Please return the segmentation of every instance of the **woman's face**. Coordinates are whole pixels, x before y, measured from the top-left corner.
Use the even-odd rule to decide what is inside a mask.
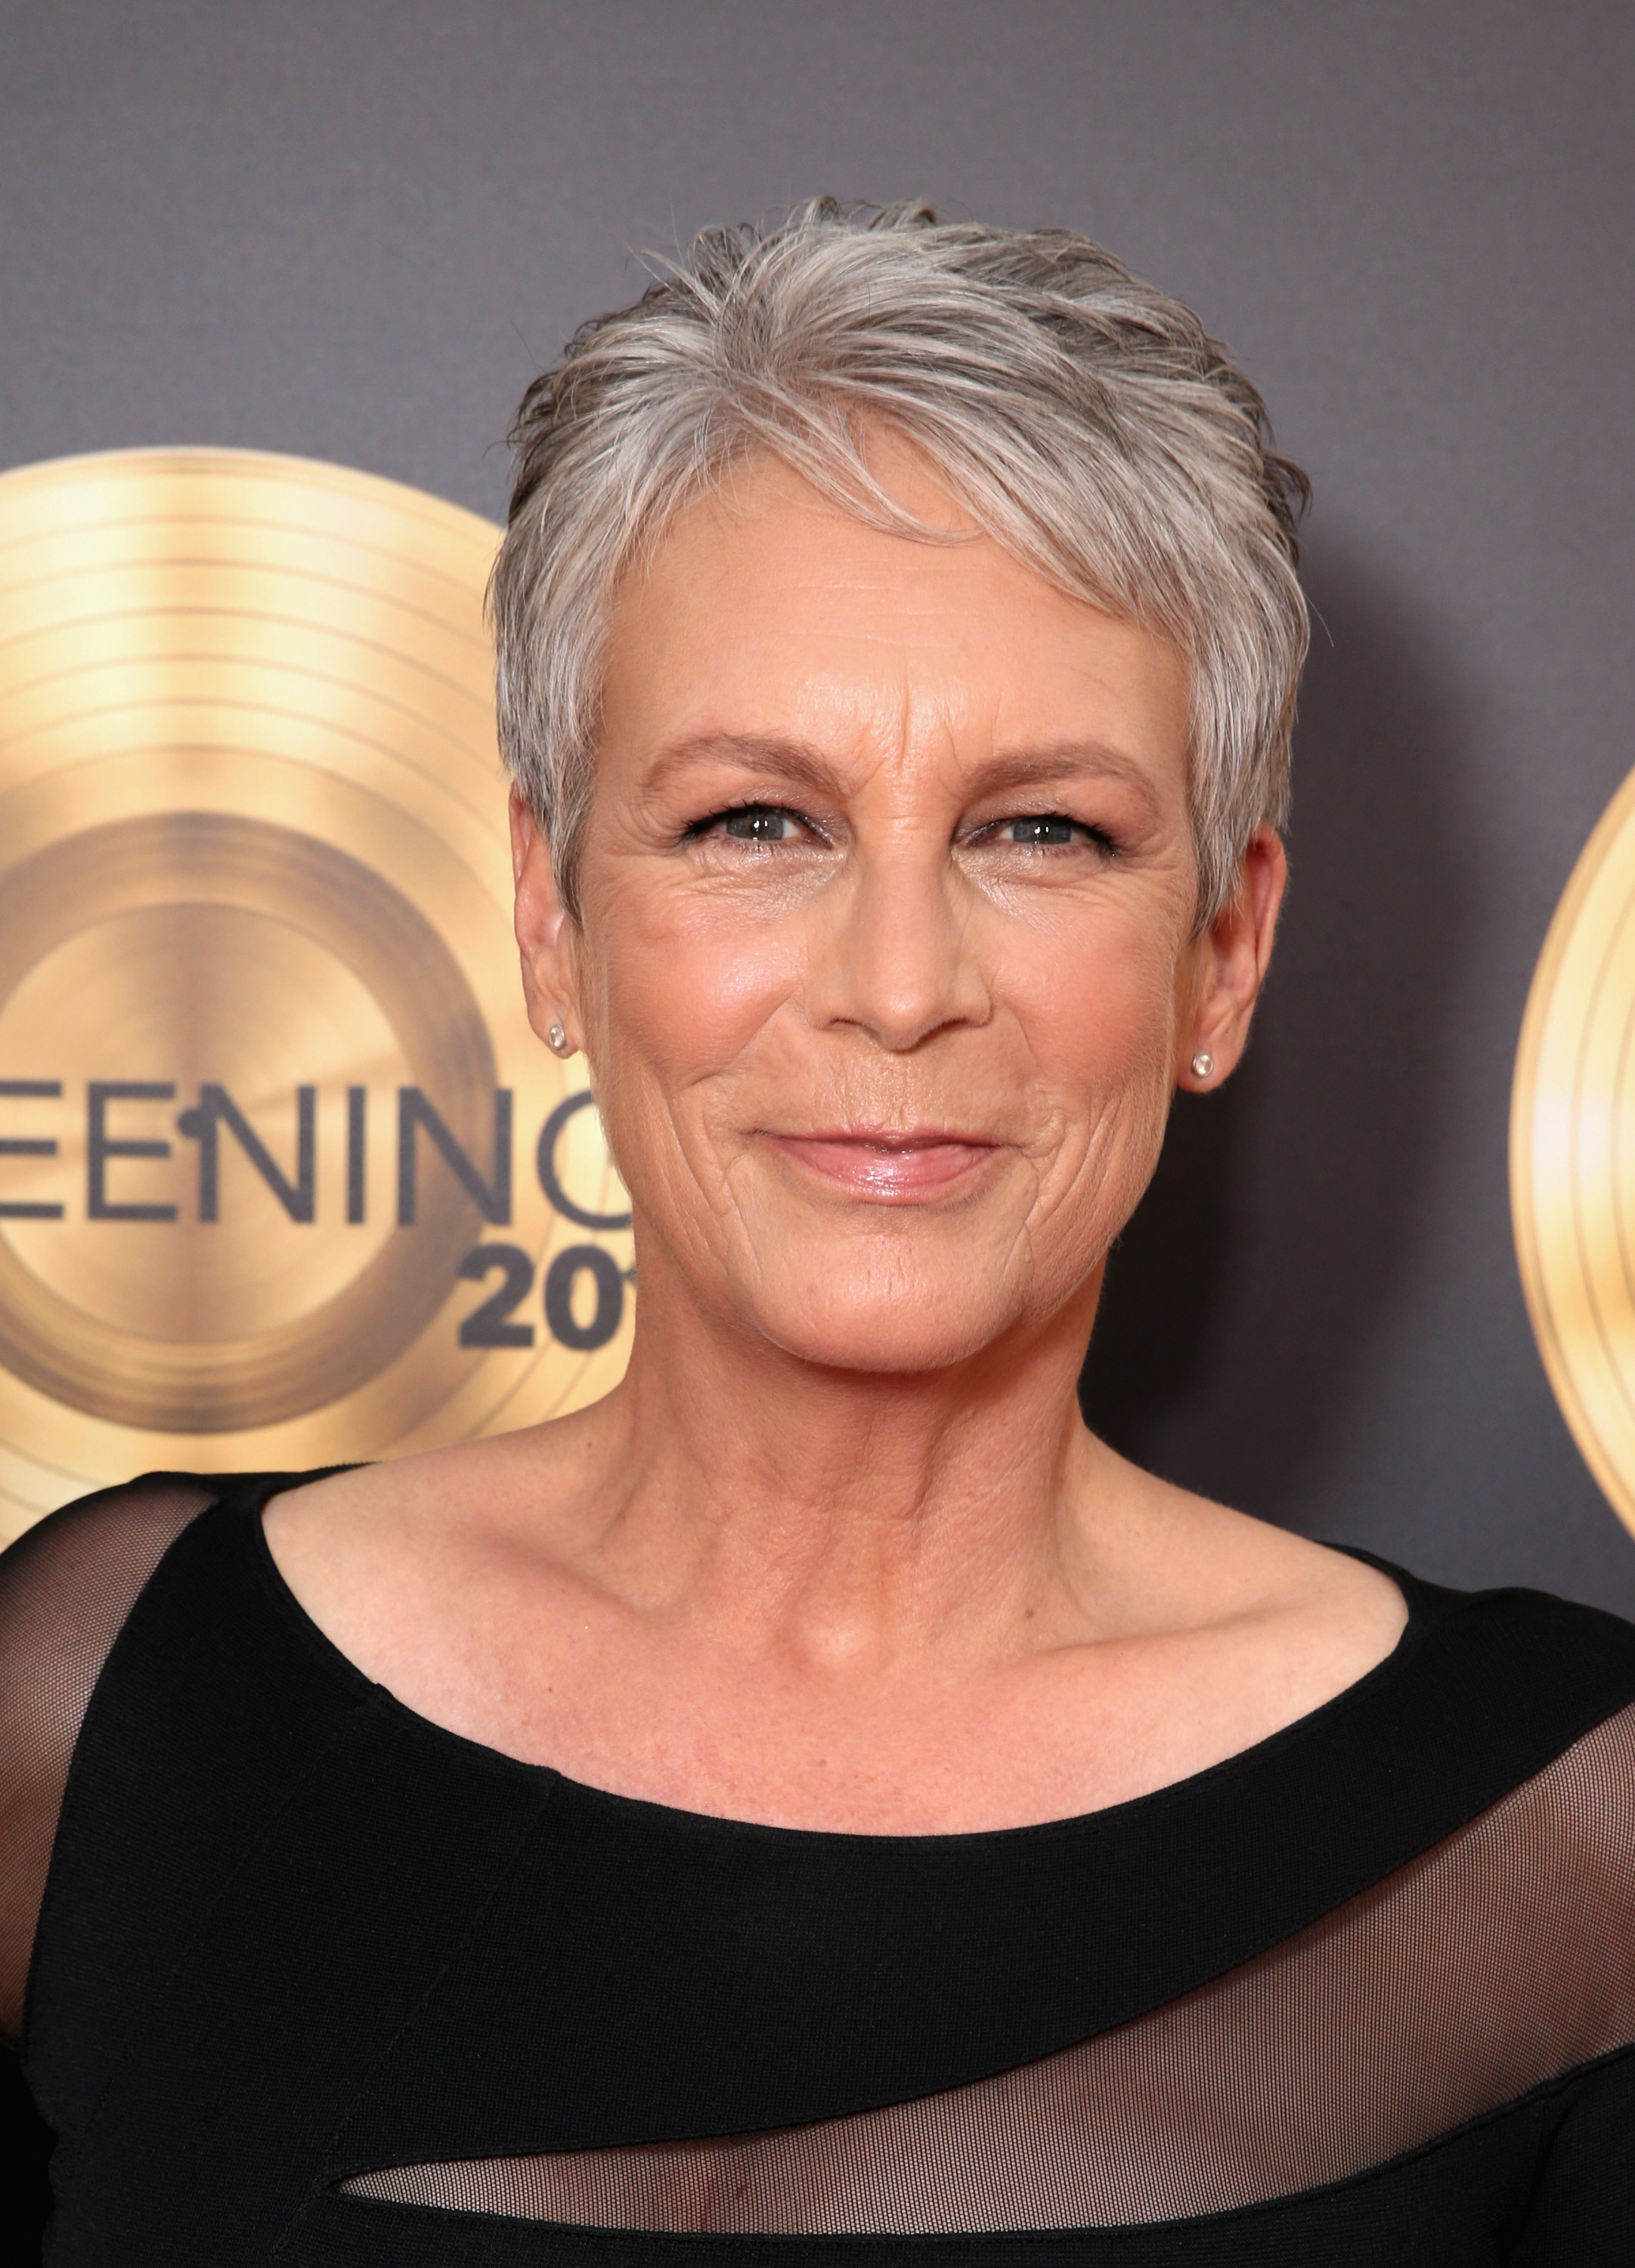
[[[582,927],[554,921],[544,846],[522,828],[519,925],[536,1023],[560,1015],[588,1055],[605,1126],[636,1208],[644,1299],[665,1279],[686,1299],[820,1365],[896,1371],[942,1366],[1093,1295],[1098,1266],[1153,1169],[1175,1080],[1201,1044],[1229,1068],[1247,1023],[1243,954],[1230,922],[1195,939],[1196,869],[1187,804],[1188,676],[1181,658],[1160,639],[1058,593],[974,530],[914,452],[881,441],[876,469],[910,511],[968,538],[942,545],[880,534],[844,514],[779,463],[760,460],[684,515],[619,599],[611,631],[599,769],[581,862]]]

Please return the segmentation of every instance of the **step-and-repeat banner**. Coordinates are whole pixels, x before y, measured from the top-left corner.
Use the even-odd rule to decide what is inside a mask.
[[[229,451],[161,451],[55,461],[0,477],[0,1542],[84,1490],[147,1469],[294,1469],[382,1455],[546,1418],[606,1392],[627,1361],[635,1292],[628,1209],[578,1062],[559,1064],[527,1026],[511,933],[508,850],[482,598],[497,531],[439,499],[341,468]],[[1587,845],[1541,957],[1518,1057],[1511,1136],[1513,1211],[1522,1278],[1545,1366],[1580,1447],[1619,1514],[1635,1530],[1635,779]]]
[[[617,1381],[627,1358],[635,1298],[627,1201],[608,1159],[580,1059],[559,1064],[527,1026],[511,930],[509,864],[482,594],[498,532],[434,497],[330,465],[217,451],[138,453],[48,463],[0,477],[0,1541],[85,1490],[147,1469],[294,1469],[370,1457],[524,1424],[583,1404]]]
[[[1535,1334],[1552,1388],[1580,1451],[1623,1522],[1635,1533],[1635,774],[1631,774],[1595,829],[1563,895],[1533,980],[1516,1064],[1511,1127],[1512,1203],[1518,1254]]]

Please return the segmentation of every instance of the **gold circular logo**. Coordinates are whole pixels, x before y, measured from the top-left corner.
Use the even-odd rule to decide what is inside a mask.
[[[605,1393],[627,1360],[634,1296],[628,1210],[578,1063],[559,1064],[527,1026],[509,925],[509,865],[482,596],[497,531],[434,497],[341,468],[233,452],[157,452],[66,460],[0,476],[0,1542],[74,1493],[144,1469],[292,1468],[372,1457],[536,1421]]]
[[[1536,1336],[1553,1390],[1580,1451],[1621,1520],[1635,1532],[1635,777],[1632,773],[1603,816],[1578,862],[1551,924],[1532,984],[1522,1027],[1512,1101],[1510,1150],[1512,1209],[1521,1277]]]

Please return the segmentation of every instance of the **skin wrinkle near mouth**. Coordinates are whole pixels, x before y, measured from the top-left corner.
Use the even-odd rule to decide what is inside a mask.
[[[1106,1187],[1116,1170],[1121,1133],[1136,1131],[1131,1119],[1161,1118],[1161,1112],[1140,1108],[1148,1097],[1128,1093],[1105,1100],[1089,1112],[1084,1148],[1053,1193],[1051,1167],[1063,1162],[1070,1115],[1059,1101],[1051,1106],[1045,1123],[1003,1144],[1030,1175],[1030,1189],[1000,1273],[1011,1280],[1013,1297],[1021,1300],[1042,1269],[1039,1240],[1072,1204],[1073,1193],[1087,1181]],[[669,1114],[678,1149],[688,1157],[689,1174],[714,1219],[729,1233],[758,1279],[764,1276],[750,1216],[754,1209],[754,1159],[735,1138],[732,1158],[708,1184],[700,1174],[688,1143],[680,1139],[681,1123],[673,1101]],[[873,1216],[878,1227],[887,1237],[891,1273],[903,1288],[909,1288],[907,1240],[911,1222],[886,1224],[883,1214],[915,1208],[881,1208]],[[1150,1129],[1130,1146],[1144,1154],[1160,1137],[1162,1128]],[[698,1074],[687,1086],[709,1086],[719,1071]],[[740,1064],[748,1046],[737,1051],[731,1063]]]
[[[1010,1145],[1013,1153],[1032,1175],[1031,1197],[1016,1223],[1009,1252],[1000,1272],[1012,1283],[1012,1297],[1020,1308],[1039,1269],[1034,1239],[1035,1211],[1046,1180],[1037,1163],[1020,1145]],[[867,1264],[872,1269],[885,1266],[887,1292],[894,1297],[914,1292],[910,1265],[912,1256],[911,1223],[887,1222],[895,1209],[881,1209],[880,1226],[889,1239],[884,1253],[870,1253]],[[1059,1206],[1052,1204],[1044,1216],[1047,1220],[1054,1216]]]

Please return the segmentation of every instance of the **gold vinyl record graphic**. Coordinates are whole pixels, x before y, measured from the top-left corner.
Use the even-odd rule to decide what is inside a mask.
[[[607,1153],[580,1058],[559,1064],[527,1025],[511,929],[509,860],[482,596],[498,534],[486,522],[412,489],[329,465],[225,451],[151,451],[46,463],[0,477],[0,1543],[74,1494],[148,1469],[294,1469],[379,1456],[533,1422],[595,1399],[622,1374],[633,1320],[629,1205]]]
[[[1598,824],[1568,883],[1547,937],[1527,1004],[1516,1068],[1511,1116],[1511,1204],[1521,1277],[1537,1343],[1556,1396],[1584,1458],[1622,1521],[1635,1533],[1635,774],[1631,774]]]

